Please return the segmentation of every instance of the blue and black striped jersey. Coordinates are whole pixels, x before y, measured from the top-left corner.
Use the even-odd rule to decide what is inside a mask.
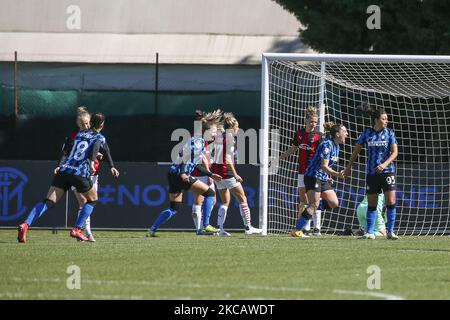
[[[393,131],[387,128],[380,131],[376,131],[372,128],[368,128],[363,132],[360,135],[357,143],[361,145],[366,145],[367,151],[367,174],[374,174],[379,173],[375,170],[377,166],[383,163],[389,158],[391,150],[391,145],[397,144],[397,140]],[[382,173],[395,173],[395,165],[392,161],[383,171]]]
[[[337,164],[339,155],[340,148],[338,144],[331,140],[332,139],[327,138],[320,143],[316,151],[312,160],[310,161],[305,173],[305,175],[310,177],[314,177],[319,180],[323,181],[327,181],[329,176],[321,167],[322,159],[326,159],[329,160],[328,167],[332,168],[331,167]]]
[[[106,140],[104,136],[97,132],[89,130],[84,130],[79,132],[78,132],[73,143],[73,145],[69,154],[63,163],[60,167],[59,171],[62,172],[78,176],[88,177],[91,175],[90,168],[90,161],[92,157],[92,153],[95,142],[100,141],[102,147],[106,142]]]
[[[192,137],[188,143],[187,142],[180,152],[176,161],[170,167],[169,171],[178,175],[185,173],[188,175],[191,175],[197,165],[201,164],[206,151],[205,146],[205,140],[200,137]]]

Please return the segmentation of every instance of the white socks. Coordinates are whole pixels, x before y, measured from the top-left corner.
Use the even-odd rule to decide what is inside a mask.
[[[310,231],[311,229],[311,227],[316,229],[320,230],[321,226],[321,210],[316,210],[316,212],[313,216],[306,224],[304,228],[305,231]],[[312,221],[312,226],[311,224]]]
[[[319,229],[320,231],[321,225],[321,210],[316,210],[315,214],[314,214],[312,219],[313,221],[313,228]]]
[[[196,230],[197,230],[201,229],[202,225],[202,206],[200,205],[193,205],[192,208],[192,215],[194,222]]]
[[[224,205],[221,205],[218,211],[218,225],[221,230],[224,230],[224,228],[223,226],[226,219],[226,215],[227,213],[228,207]]]
[[[251,225],[251,221],[250,210],[247,203],[245,203],[239,205],[241,215],[245,227],[250,227]]]
[[[310,221],[309,219],[304,227],[305,232],[306,231],[310,231],[311,227],[311,218]]]

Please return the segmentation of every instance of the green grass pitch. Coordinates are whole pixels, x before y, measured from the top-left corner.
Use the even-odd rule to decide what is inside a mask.
[[[145,238],[145,232],[96,231],[97,243],[80,243],[69,237],[66,230],[53,234],[48,230],[36,230],[30,229],[26,245],[17,243],[15,230],[0,230],[0,262],[1,268],[0,299],[287,299],[450,299],[450,237],[402,237],[397,241],[389,241],[380,237],[373,241],[326,235],[319,238],[302,239],[286,236],[246,236],[240,232],[234,232],[231,237],[197,236],[192,232],[159,232],[159,238]],[[67,282],[72,273],[67,272],[70,265],[79,266],[81,289],[68,289]],[[374,284],[373,273],[368,273],[368,267],[374,265],[379,267],[381,289],[368,289],[367,282]]]

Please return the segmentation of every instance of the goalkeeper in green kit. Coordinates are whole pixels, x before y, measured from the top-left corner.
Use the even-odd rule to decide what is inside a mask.
[[[385,220],[383,217],[383,211],[385,204],[385,198],[383,193],[378,195],[377,209],[376,207],[377,214],[375,222],[375,236],[385,236],[386,234]],[[367,200],[368,202],[367,196],[365,196],[362,202],[358,205],[357,210],[357,217],[360,225],[364,232],[367,232],[367,213],[368,205]]]

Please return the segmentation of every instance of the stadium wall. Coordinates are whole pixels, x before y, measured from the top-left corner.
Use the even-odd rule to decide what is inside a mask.
[[[167,180],[168,164],[148,163],[116,162],[116,166],[122,175],[117,179],[112,178],[106,163],[102,164],[99,177],[99,202],[92,217],[92,228],[123,229],[144,229],[149,227],[160,212],[168,206],[168,191]],[[431,168],[424,165],[398,165],[398,181],[397,200],[399,229],[414,221],[419,225],[429,225],[438,230],[448,232],[449,212],[445,209],[450,197],[444,186],[433,184],[430,178],[435,169],[440,169],[449,178],[450,171],[447,164],[440,164],[445,168]],[[32,207],[44,198],[51,183],[56,161],[10,161],[0,160],[0,227],[14,227],[24,220]],[[365,188],[356,186],[346,187],[339,181],[335,187],[340,203],[340,208],[325,212],[323,230],[341,231],[347,228],[357,229],[356,206],[364,196]],[[71,227],[75,221],[78,208],[73,192],[69,191],[56,205],[53,209],[36,222],[35,227],[50,228]],[[238,171],[244,180],[244,185],[254,225],[259,226],[259,167],[250,165],[238,165]],[[276,199],[270,196],[268,204],[270,210],[283,207],[287,209],[286,213],[291,217],[296,216],[298,197],[296,185],[282,185],[284,197]],[[162,229],[194,229],[191,214],[192,194],[188,193],[184,198],[184,205],[174,218],[169,220]],[[230,229],[244,229],[237,202],[233,199],[227,215],[226,227]],[[217,210],[220,205],[220,198],[211,216],[211,224],[217,224]],[[361,175],[361,179],[364,175],[364,170],[357,170]],[[270,195],[276,190],[269,190]],[[420,176],[414,172],[421,172]]]
[[[92,112],[103,112],[107,118],[105,133],[112,147],[115,160],[126,161],[144,161],[148,162],[169,161],[170,150],[174,144],[170,140],[171,132],[178,128],[192,129],[194,112],[198,109],[211,110],[218,108],[235,113],[244,129],[252,128],[258,130],[260,125],[260,66],[160,65],[156,74],[155,65],[147,64],[101,64],[37,63],[19,63],[18,119],[14,117],[13,63],[0,63],[0,159],[37,160],[49,160],[58,158],[61,144],[68,133],[75,129],[76,108],[82,104]],[[35,136],[45,137],[45,143],[36,143]],[[130,141],[137,144],[135,149],[130,153]]]

